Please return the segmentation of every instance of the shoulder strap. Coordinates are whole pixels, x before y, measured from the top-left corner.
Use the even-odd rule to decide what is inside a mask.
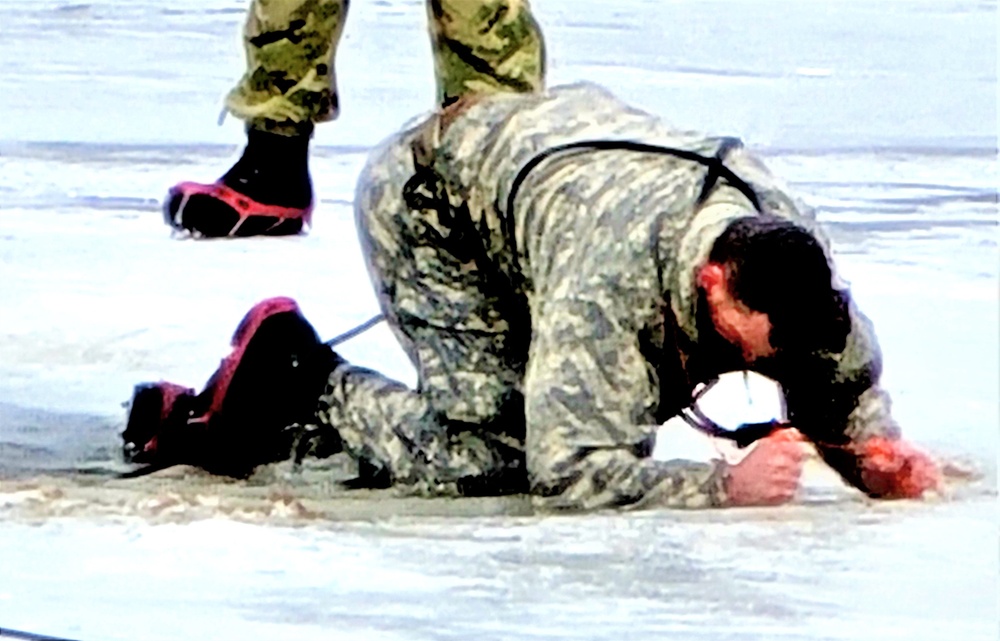
[[[590,140],[567,143],[549,148],[534,156],[523,165],[512,182],[506,205],[506,214],[511,217],[519,189],[526,178],[535,168],[550,158],[576,151],[587,151],[620,150],[669,155],[700,164],[708,168],[697,203],[702,204],[708,197],[720,178],[742,193],[758,212],[762,212],[759,198],[752,187],[725,165],[724,161],[729,152],[742,146],[742,142],[739,138],[725,137],[716,152],[711,158],[690,150],[625,140]]]

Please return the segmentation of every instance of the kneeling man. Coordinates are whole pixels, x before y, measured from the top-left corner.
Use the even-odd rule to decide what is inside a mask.
[[[656,427],[691,404],[695,388],[728,371],[751,369],[778,381],[786,398],[788,419],[847,482],[874,497],[917,497],[938,483],[934,462],[902,441],[880,381],[881,359],[870,322],[858,311],[832,266],[829,246],[813,217],[737,139],[679,131],[590,84],[538,90],[539,82],[522,85],[469,85],[431,116],[393,136],[373,151],[359,179],[355,202],[359,234],[382,311],[418,373],[416,390],[348,363],[320,343],[292,300],[274,298],[252,309],[234,338],[234,351],[201,394],[164,383],[139,388],[125,438],[132,459],[154,463],[193,462],[223,473],[245,474],[256,464],[289,456],[293,424],[325,438],[327,452],[343,450],[358,461],[362,484],[403,486],[424,494],[472,495],[529,491],[541,508],[694,507],[780,503],[793,497],[802,463],[799,443],[769,436],[738,464],[650,458]],[[455,70],[439,63],[438,74]]]

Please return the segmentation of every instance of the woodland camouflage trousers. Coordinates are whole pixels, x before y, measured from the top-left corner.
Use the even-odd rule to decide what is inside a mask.
[[[226,99],[227,111],[256,128],[287,134],[310,130],[314,123],[335,119],[339,111],[335,72],[335,54],[348,12],[349,0],[252,0],[243,34],[248,70]],[[446,106],[463,95],[504,91],[536,91],[544,83],[544,43],[526,0],[427,0],[426,4],[440,105]]]

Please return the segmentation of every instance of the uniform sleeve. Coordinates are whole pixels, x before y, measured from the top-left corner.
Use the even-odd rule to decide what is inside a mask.
[[[535,318],[531,351],[524,386],[527,425],[526,456],[533,491],[541,507],[549,509],[591,509],[616,506],[701,508],[719,506],[725,502],[723,465],[678,460],[665,462],[652,460],[637,446],[656,429],[651,423],[658,396],[655,377],[640,352],[635,332],[621,325],[597,302],[575,299],[552,302]]]
[[[862,481],[858,445],[873,437],[900,438],[900,429],[892,415],[890,396],[881,386],[882,358],[871,321],[851,304],[852,329],[843,352],[803,368],[803,375],[797,376],[785,388],[790,419],[794,425],[815,443],[824,460],[848,482],[862,491],[866,490]]]

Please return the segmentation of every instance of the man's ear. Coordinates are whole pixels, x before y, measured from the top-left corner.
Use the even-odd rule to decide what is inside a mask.
[[[706,291],[706,293],[711,294],[719,287],[726,288],[726,278],[725,269],[721,264],[710,262],[699,267],[696,276],[696,282],[698,287]]]

